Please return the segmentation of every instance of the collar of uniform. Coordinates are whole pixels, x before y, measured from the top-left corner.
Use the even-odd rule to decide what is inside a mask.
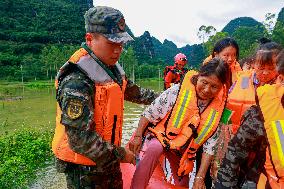
[[[120,86],[122,85],[122,81],[121,78],[120,78],[114,74],[110,67],[105,64],[97,57],[96,56],[93,52],[86,44],[87,43],[83,43],[82,42],[81,47],[85,49],[92,58],[101,66],[114,81],[115,82],[119,84]],[[116,65],[115,64],[115,69],[117,69]]]

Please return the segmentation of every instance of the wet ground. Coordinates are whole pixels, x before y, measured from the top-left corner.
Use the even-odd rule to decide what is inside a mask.
[[[57,173],[55,168],[54,163],[51,162],[49,166],[44,169],[39,171],[37,175],[37,179],[35,183],[30,186],[31,189],[67,189],[66,185],[65,176],[63,173]],[[125,106],[124,123],[123,130],[123,134],[122,145],[124,146],[129,140],[136,128],[138,124],[139,118],[141,113],[145,108],[147,106],[133,104],[131,103],[126,103]]]

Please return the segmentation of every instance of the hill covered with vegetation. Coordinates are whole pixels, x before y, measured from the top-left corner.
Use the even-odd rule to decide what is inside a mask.
[[[2,0],[0,3],[2,9],[0,13],[0,24],[1,28],[0,35],[0,79],[13,80],[29,80],[48,79],[53,80],[59,68],[80,45],[84,38],[84,22],[83,15],[93,4],[93,0]],[[257,40],[261,37],[266,36],[284,45],[284,13],[283,8],[280,12],[275,26],[273,30],[269,32],[266,28],[264,24],[257,21],[252,18],[246,17],[237,18],[229,22],[221,32],[208,36],[208,40],[202,44],[187,45],[183,47],[179,48],[171,41],[165,39],[162,43],[147,31],[141,36],[134,36],[130,28],[127,27],[127,31],[132,35],[135,40],[127,45],[121,57],[120,61],[128,75],[133,75],[137,78],[152,77],[157,77],[162,71],[165,65],[173,64],[173,58],[179,51],[187,55],[191,67],[198,67],[202,61],[212,50],[214,43],[221,38],[227,36],[235,37],[240,46],[240,50],[241,58],[252,54],[257,45]]]

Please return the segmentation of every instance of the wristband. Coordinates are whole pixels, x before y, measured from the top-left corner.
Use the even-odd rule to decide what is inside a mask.
[[[201,176],[196,176],[195,179],[200,179],[204,180],[205,179]]]

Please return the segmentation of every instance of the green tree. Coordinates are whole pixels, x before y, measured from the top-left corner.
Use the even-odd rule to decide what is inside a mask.
[[[133,49],[133,47],[129,47],[129,48],[123,51],[120,57],[120,59],[119,61],[123,68],[127,76],[133,80],[134,82],[135,80],[135,79],[138,75],[138,69],[137,71],[138,62],[136,58],[135,53]]]
[[[266,37],[270,37],[272,33],[274,25],[275,25],[275,14],[269,13],[268,12],[265,16],[265,22],[264,20],[263,24],[265,27],[267,31]]]
[[[275,26],[272,34],[272,38],[274,41],[279,43],[283,45],[281,46],[284,46],[284,23],[280,22],[278,22]]]
[[[255,27],[240,27],[234,32],[232,37],[236,40],[240,48],[240,58],[243,58],[252,55],[255,51],[258,45],[258,39],[259,39],[265,34],[261,32]]]
[[[208,41],[204,44],[206,50],[205,54],[207,55],[205,56],[209,56],[212,53],[214,46],[216,43],[218,41],[224,38],[229,36],[230,35],[226,32],[218,32],[214,35],[209,37]]]
[[[47,79],[54,79],[60,67],[68,60],[71,55],[75,52],[76,48],[75,46],[67,45],[60,46],[56,45],[48,45],[43,49],[39,59],[41,63],[41,67],[43,68],[42,72],[44,72],[46,76]]]
[[[216,29],[212,26],[208,26],[202,25],[201,27],[200,25],[197,35],[200,40],[202,40],[202,44],[206,43],[205,42],[205,40],[206,40],[211,36],[212,36],[216,33]]]

